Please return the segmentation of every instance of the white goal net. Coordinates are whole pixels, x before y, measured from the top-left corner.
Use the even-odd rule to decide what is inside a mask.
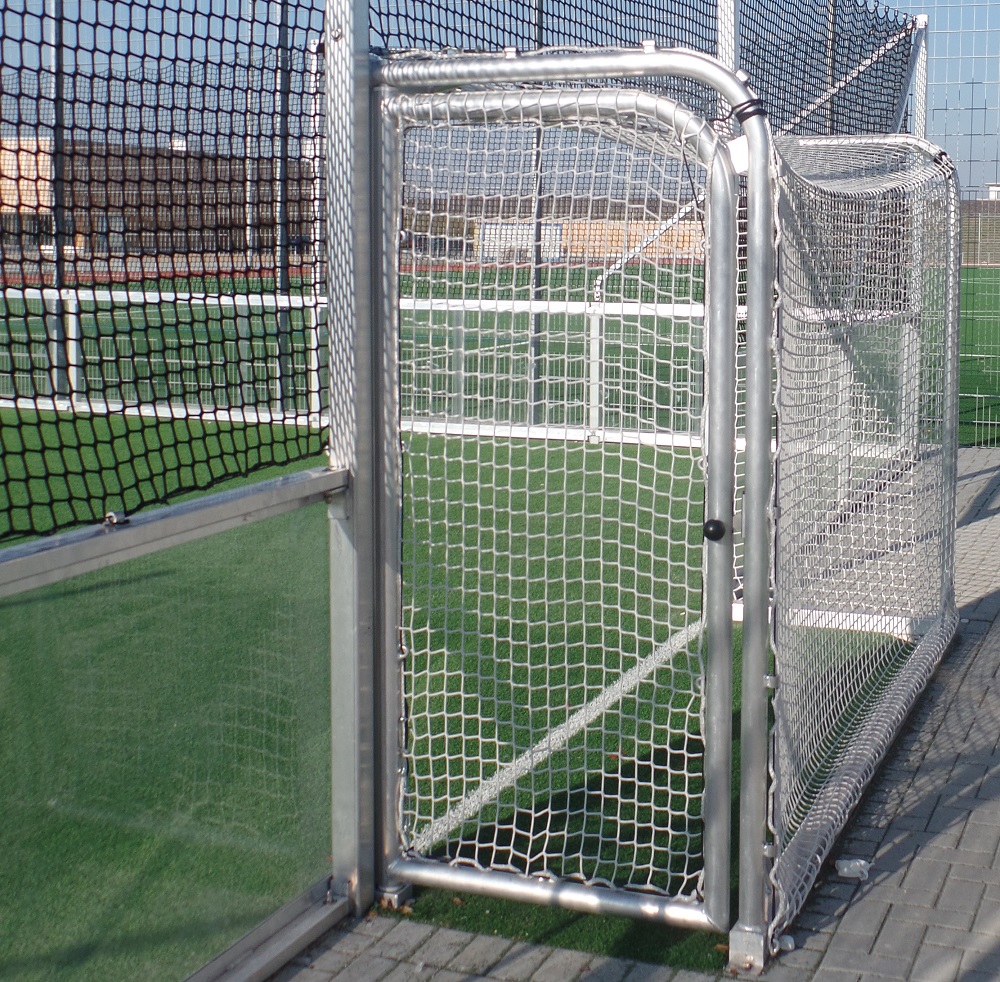
[[[937,149],[909,137],[778,140],[780,249],[777,417],[775,627],[775,713],[773,830],[778,852],[772,876],[776,899],[773,932],[781,931],[798,910],[828,850],[952,635],[957,621],[952,588],[954,508],[957,285],[955,276],[957,203],[952,165]]]
[[[716,140],[706,125],[666,100],[624,93],[515,92],[396,102],[402,161],[398,234],[400,421],[402,442],[403,764],[400,841],[403,854],[421,860],[697,899],[705,861],[706,714],[705,544],[706,342],[706,233],[709,168],[696,149],[698,139]],[[663,122],[635,111],[642,98],[675,114]],[[716,354],[720,368],[735,355]]]

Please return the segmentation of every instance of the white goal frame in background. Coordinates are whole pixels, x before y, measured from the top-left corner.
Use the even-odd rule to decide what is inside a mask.
[[[22,356],[0,366],[0,407],[103,414],[118,413],[168,419],[195,417],[216,422],[237,423],[277,423],[316,429],[325,424],[321,398],[328,299],[314,295],[250,294],[216,294],[146,290],[106,290],[68,287],[60,288],[4,288],[0,293],[2,301],[24,303],[28,318],[43,318],[48,328],[46,341],[28,340]],[[205,384],[199,379],[182,381],[180,393],[157,399],[117,400],[91,394],[91,388],[100,389],[103,363],[118,365],[117,351],[93,350],[91,339],[83,337],[81,318],[123,314],[163,304],[188,306],[210,312],[209,321],[227,319],[235,321],[269,313],[277,318],[277,330],[266,335],[247,331],[236,342],[265,347],[246,356],[239,349],[219,360],[202,361],[182,353],[171,366],[174,375],[210,373]],[[281,362],[297,353],[280,351],[282,335],[288,336],[287,313],[295,310],[304,312],[306,345],[300,354],[306,364],[306,373],[292,372],[307,379],[307,405],[303,409],[287,407],[296,394],[288,391]],[[254,398],[249,406],[214,406],[210,397],[219,384],[210,376],[222,372],[225,385],[260,385],[256,378],[245,382],[243,376],[246,369],[263,380],[269,391],[267,399]],[[18,398],[18,377],[32,390],[30,396]],[[137,384],[142,380],[118,379],[120,385]],[[95,386],[88,385],[88,373],[94,373]],[[114,348],[117,335],[106,336]],[[144,329],[136,327],[129,333],[139,333]]]

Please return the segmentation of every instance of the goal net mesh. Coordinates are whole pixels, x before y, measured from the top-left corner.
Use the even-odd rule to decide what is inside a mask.
[[[423,859],[693,897],[702,871],[703,677],[701,601],[704,481],[702,471],[706,170],[689,145],[695,134],[640,119],[626,108],[598,124],[575,102],[542,123],[535,93],[508,93],[504,118],[485,117],[473,92],[437,106],[430,121],[395,103],[404,159],[398,234],[400,411],[402,433],[403,749],[401,849]]]
[[[908,137],[785,140],[778,141],[780,274],[778,351],[776,508],[774,760],[775,932],[781,931],[798,910],[823,860],[912,703],[933,670],[956,626],[952,578],[957,302],[957,197],[952,165],[937,149]]]

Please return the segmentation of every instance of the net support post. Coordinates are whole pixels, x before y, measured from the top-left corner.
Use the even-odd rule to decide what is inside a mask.
[[[330,400],[330,464],[350,469],[350,487],[343,501],[334,503],[330,518],[332,803],[331,893],[347,898],[355,915],[363,913],[375,901],[377,840],[376,773],[376,703],[378,632],[377,484],[379,439],[373,373],[376,344],[370,290],[372,282],[371,115],[368,43],[368,9],[358,0],[326,0],[323,45],[327,107],[325,135],[326,279],[330,309],[337,315],[328,317]]]
[[[732,672],[733,654],[732,587],[734,544],[736,377],[737,192],[735,176],[726,147],[720,142],[713,159],[709,203],[709,253],[706,284],[707,308],[705,371],[708,394],[704,544],[705,556],[704,612],[706,636],[705,692],[704,875],[703,894],[707,919],[718,930],[725,931],[730,926],[730,876],[732,764]]]
[[[914,53],[911,57],[913,62],[912,89],[913,120],[912,127],[913,135],[922,139],[926,138],[928,93],[928,28],[929,20],[927,15],[919,15],[915,18],[916,24],[913,40]]]
[[[729,967],[755,973],[763,970],[768,953],[769,882],[767,877],[769,708],[771,581],[772,544],[771,519],[773,469],[771,451],[773,398],[772,389],[772,335],[774,319],[775,215],[770,134],[765,116],[755,115],[742,121],[749,148],[747,217],[748,255],[753,257],[747,268],[747,395],[745,493],[743,497],[744,577],[739,844],[739,919],[730,934]]]
[[[52,109],[52,140],[50,153],[52,236],[52,258],[51,291],[43,291],[47,342],[49,355],[51,396],[56,400],[69,398],[71,394],[67,362],[65,311],[62,292],[65,281],[65,266],[68,241],[65,176],[65,113],[64,28],[64,0],[45,0],[44,19],[43,65],[50,77]],[[44,286],[45,275],[42,262],[42,278]]]
[[[84,392],[85,376],[83,343],[80,314],[80,299],[75,291],[63,291],[64,340],[68,395],[72,403]]]
[[[371,777],[363,763],[372,746],[371,714],[366,704],[366,695],[370,695],[370,685],[360,655],[364,638],[358,619],[358,581],[361,570],[351,506],[351,490],[329,503],[329,520],[331,655],[331,782],[332,786],[331,819],[331,892],[348,899],[355,914],[365,910],[374,899],[373,888],[371,806]]]
[[[396,906],[409,895],[408,886],[397,877],[392,865],[399,855],[399,811],[403,732],[402,661],[406,651],[400,618],[402,553],[401,530],[402,456],[398,386],[399,370],[398,339],[399,333],[396,217],[402,206],[401,175],[383,163],[396,157],[399,138],[394,121],[382,112],[381,89],[371,90],[370,173],[372,305],[377,320],[373,327],[373,418],[378,426],[375,435],[376,482],[373,490],[377,501],[378,617],[376,624],[376,716],[377,738],[376,775],[376,885],[378,894]]]
[[[587,363],[588,367],[587,401],[588,425],[591,439],[597,439],[603,424],[603,404],[601,383],[602,365],[601,354],[604,316],[596,310],[588,315]]]
[[[280,302],[290,294],[289,199],[289,126],[291,87],[291,59],[289,39],[289,1],[281,0],[280,7],[275,95],[277,110],[275,139],[274,184],[275,239],[274,248],[275,277],[277,344],[277,377],[275,381],[275,407],[279,413],[296,411],[297,394],[294,390],[294,368],[288,304]]]

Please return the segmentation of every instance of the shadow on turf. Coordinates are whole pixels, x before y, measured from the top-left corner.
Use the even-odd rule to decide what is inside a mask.
[[[690,889],[691,862],[697,862],[702,850],[701,817],[690,805],[701,792],[703,748],[700,738],[676,735],[670,749],[657,749],[644,759],[622,759],[610,754],[607,762],[613,767],[594,774],[584,785],[535,799],[529,808],[506,808],[496,822],[480,824],[476,838],[462,838],[437,852],[434,857],[489,869],[508,870],[527,875],[553,874],[579,880],[620,879],[622,867],[669,871],[668,876],[651,877],[649,885],[672,896]]]
[[[52,601],[52,590],[58,590],[60,596],[84,596],[91,593],[99,593],[109,590],[107,581],[80,583],[80,576],[75,578],[50,585],[48,591],[41,587],[16,596],[0,600],[0,605],[4,608],[27,607]],[[157,570],[129,577],[129,584],[145,583],[169,578],[175,575],[173,571],[165,570]]]
[[[15,981],[19,972],[43,973],[85,968],[95,958],[110,960],[147,953],[153,957],[159,947],[202,943],[212,937],[237,937],[249,930],[246,917],[229,916],[208,920],[200,919],[159,931],[144,926],[132,934],[116,935],[106,931],[90,940],[36,953],[29,957],[13,958],[0,958],[0,979]],[[220,951],[228,942],[220,941]],[[210,952],[205,961],[213,956]]]

